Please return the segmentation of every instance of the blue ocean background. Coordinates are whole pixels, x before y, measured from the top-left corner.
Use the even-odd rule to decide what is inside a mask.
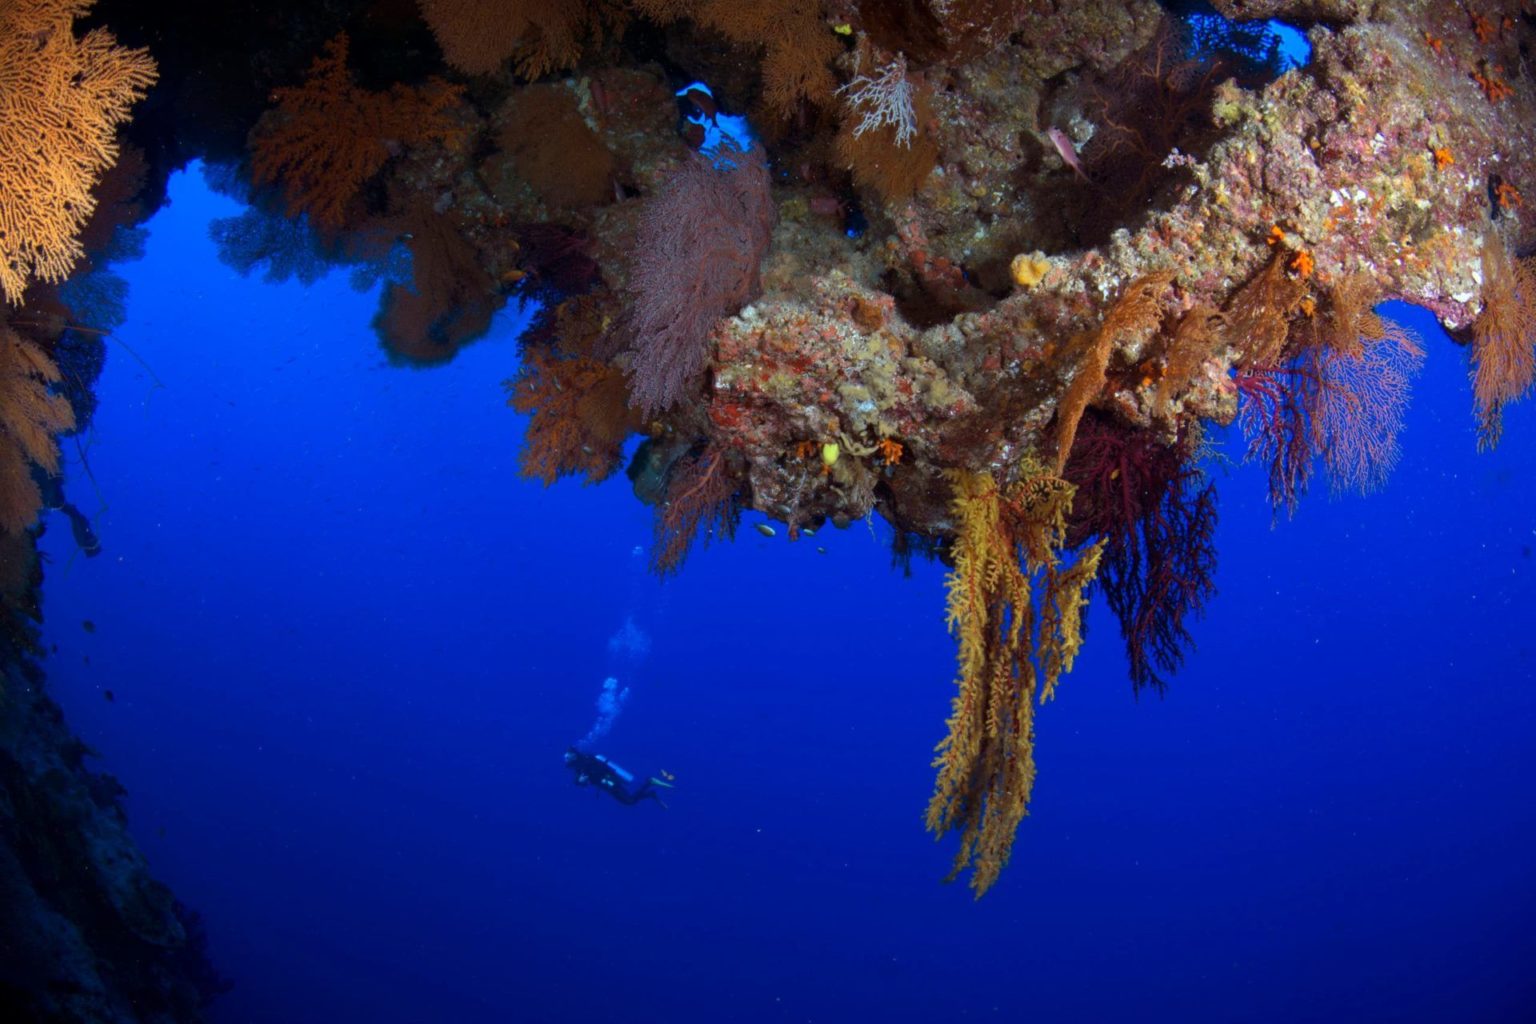
[[[1510,408],[1500,448],[1478,454],[1465,355],[1418,310],[1388,308],[1423,336],[1429,353],[1408,417],[1401,463],[1381,494],[1332,498],[1317,484],[1295,518],[1272,524],[1261,467],[1238,465],[1240,438],[1221,438],[1218,596],[1194,630],[1199,645],[1164,696],[1132,696],[1116,621],[1096,602],[1082,658],[1037,719],[1039,779],[1008,870],[984,900],[942,881],[954,849],[921,827],[955,674],[938,563],[892,568],[889,529],[878,521],[791,542],[744,527],[733,542],[695,550],[680,576],[660,582],[645,572],[652,522],[624,480],[543,488],[516,475],[523,420],[503,404],[525,315],[510,309],[451,365],[423,371],[390,366],[369,327],[378,296],[351,291],[343,270],[310,287],[244,278],[218,261],[207,223],[241,208],[183,172],[150,227],[146,258],[117,269],[130,282],[129,320],[111,339],[93,428],[70,453],[69,494],[98,523],[103,556],[81,559],[62,517],[50,520],[45,615],[50,687],[74,727],[127,787],[130,823],[157,873],[206,918],[212,958],[236,985],[212,1010],[218,1022],[1030,1021],[1530,1021],[1536,1013],[1536,401]],[[669,806],[624,806],[573,784],[560,755],[592,726],[604,678],[630,688],[627,706],[597,748],[638,774],[675,773]]]

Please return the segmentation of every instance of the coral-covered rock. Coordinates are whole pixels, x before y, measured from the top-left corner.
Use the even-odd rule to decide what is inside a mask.
[[[41,673],[19,661],[10,661],[0,679],[0,950],[0,1008],[13,1020],[198,1022],[208,1001],[226,986],[206,963],[198,922],[150,872],[149,866],[128,831],[116,781],[81,764],[89,750],[65,728],[58,707],[41,692]]]

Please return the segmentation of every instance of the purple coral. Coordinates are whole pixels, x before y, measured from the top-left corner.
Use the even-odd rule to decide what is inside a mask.
[[[1380,337],[1363,339],[1360,352],[1342,352],[1326,346],[1309,347],[1281,366],[1244,368],[1233,377],[1240,396],[1239,423],[1248,441],[1247,457],[1268,463],[1272,507],[1294,513],[1310,479],[1316,460],[1320,455],[1336,492],[1355,490],[1365,494],[1383,485],[1398,457],[1397,438],[1408,403],[1410,380],[1422,362],[1424,353],[1415,340],[1395,324],[1384,328]]]
[[[1107,540],[1097,582],[1121,625],[1133,687],[1164,691],[1166,675],[1177,670],[1193,640],[1185,621],[1192,612],[1197,616],[1214,593],[1216,504],[1214,487],[1191,462],[1191,442],[1186,435],[1170,446],[1145,431],[1129,429],[1092,410],[1081,422],[1064,477],[1076,486],[1067,544],[1077,546],[1099,535]]]
[[[775,215],[766,160],[760,147],[749,152],[723,155],[718,165],[694,154],[649,204],[640,223],[627,283],[633,299],[628,327],[631,335],[631,404],[648,417],[676,403],[707,361],[709,333],[719,319],[734,313],[760,294],[759,265],[770,241]]]

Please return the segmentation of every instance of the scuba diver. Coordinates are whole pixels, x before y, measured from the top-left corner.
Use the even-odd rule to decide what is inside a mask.
[[[634,775],[601,755],[586,753],[573,746],[564,753],[564,763],[574,774],[574,780],[577,786],[593,786],[610,794],[623,805],[634,805],[646,799],[653,799],[665,809],[667,805],[660,798],[658,788],[674,788],[666,772],[662,772],[666,778],[651,777],[637,784]]]
[[[101,553],[101,544],[89,520],[74,504],[65,498],[63,491],[63,480],[61,475],[50,475],[39,467],[33,466],[32,476],[43,496],[45,508],[62,512],[70,521],[72,535],[78,547],[87,558],[95,557]]]

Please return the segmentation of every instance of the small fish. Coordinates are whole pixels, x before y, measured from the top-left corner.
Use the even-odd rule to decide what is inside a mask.
[[[108,689],[103,691],[103,695],[105,700],[110,703],[115,701],[115,696],[114,691]]]
[[[82,621],[81,625],[85,632],[90,633],[94,633],[96,629],[95,623],[91,620],[87,619]]]
[[[818,554],[825,555],[827,554],[827,548],[818,546],[816,550]]]
[[[800,530],[802,535],[809,537],[814,537],[816,534],[815,528],[805,527]]]
[[[776,531],[772,526],[765,523],[757,523],[755,526],[756,530],[765,537],[772,537],[776,536]]]
[[[1052,127],[1047,130],[1046,134],[1061,158],[1077,175],[1085,181],[1089,180],[1081,165],[1075,145],[1067,134],[1057,127]]]

